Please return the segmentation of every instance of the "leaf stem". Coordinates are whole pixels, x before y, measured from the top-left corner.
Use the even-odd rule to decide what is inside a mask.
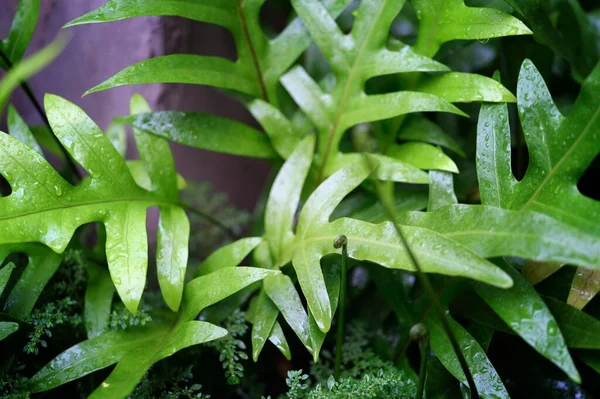
[[[429,347],[429,332],[423,323],[419,323],[411,328],[410,333],[411,340],[418,342],[420,353],[420,366],[419,377],[415,399],[423,399],[424,389],[427,373],[427,366]]]
[[[26,80],[21,83],[21,87],[38,113],[44,123],[51,133],[50,135],[57,145],[66,161],[68,166],[72,173],[79,181],[83,178],[73,160],[62,144],[52,132],[52,129],[45,113],[41,105],[36,98],[32,89]],[[11,61],[0,47],[0,57],[6,65],[8,70],[12,69],[13,65]]]
[[[334,376],[335,380],[339,381],[341,370],[342,347],[344,338],[344,322],[346,297],[347,279],[347,261],[348,257],[347,248],[347,237],[343,235],[336,237],[334,244],[334,248],[342,248],[342,256],[341,269],[340,284],[339,305],[337,325],[336,347],[334,371]]]
[[[380,200],[388,217],[392,223],[396,232],[408,254],[409,259],[413,266],[426,294],[430,297],[433,307],[439,319],[457,357],[467,381],[471,394],[471,399],[479,399],[479,395],[472,375],[465,357],[461,350],[457,340],[444,311],[441,306],[433,288],[426,274],[422,270],[399,225],[398,226],[395,210],[393,205],[393,201],[389,196],[390,192],[384,190],[380,182],[375,180],[376,189]],[[376,165],[373,165],[371,160],[365,156],[365,160],[374,170]]]

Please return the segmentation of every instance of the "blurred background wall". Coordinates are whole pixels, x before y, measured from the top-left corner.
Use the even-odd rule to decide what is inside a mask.
[[[96,24],[73,27],[62,31],[69,34],[70,40],[64,52],[48,67],[29,81],[39,101],[43,101],[43,93],[53,93],[64,97],[82,107],[102,129],[106,128],[114,117],[128,113],[129,99],[136,92],[141,93],[155,110],[176,110],[205,112],[239,120],[256,126],[256,123],[242,105],[209,87],[193,85],[146,85],[121,87],[81,97],[82,93],[131,64],[159,55],[178,53],[217,55],[235,59],[235,47],[230,32],[217,26],[176,18],[143,17],[106,24]],[[269,167],[265,162],[199,150],[178,145],[172,145],[178,170],[186,178],[211,181],[215,189],[227,193],[234,205],[246,209],[252,209],[265,182]],[[37,28],[28,50],[28,54],[42,47],[54,39],[65,23],[103,4],[106,0],[43,0]],[[41,120],[24,94],[17,90],[13,97],[13,103],[28,123],[39,124]],[[0,0],[0,38],[7,35],[18,0]],[[130,139],[130,156],[137,157]]]

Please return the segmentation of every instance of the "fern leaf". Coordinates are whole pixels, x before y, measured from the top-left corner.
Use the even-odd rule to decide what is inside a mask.
[[[33,35],[38,18],[40,9],[40,0],[20,0],[7,38],[0,42],[0,49],[5,55],[8,60],[13,65],[19,62],[22,58]],[[8,69],[8,65],[6,65],[5,60],[0,59],[0,66],[5,69]]]
[[[169,241],[169,231],[181,230],[177,234],[184,233],[187,220],[179,201],[175,176],[170,176],[170,187],[165,186],[163,181],[155,181],[156,173],[151,175],[152,180],[160,190],[146,191],[136,184],[125,162],[102,132],[80,108],[57,96],[47,95],[46,100],[46,109],[50,123],[57,137],[77,162],[87,170],[90,179],[78,186],[73,186],[63,180],[53,168],[36,152],[19,141],[7,135],[0,135],[0,151],[4,154],[0,163],[0,171],[14,189],[10,196],[0,199],[0,244],[31,242],[40,242],[60,253],[65,249],[75,229],[81,225],[92,222],[103,222],[107,233],[106,252],[111,276],[121,298],[131,312],[135,314],[145,283],[147,263],[146,212],[148,207],[159,206],[163,218],[171,218],[161,236]],[[171,292],[163,292],[169,305],[176,308],[181,294],[182,278],[175,278]],[[178,256],[164,261],[180,271],[187,261],[187,247],[176,249]],[[159,156],[165,161],[171,156],[163,151]],[[172,212],[179,214],[178,219],[173,220]]]

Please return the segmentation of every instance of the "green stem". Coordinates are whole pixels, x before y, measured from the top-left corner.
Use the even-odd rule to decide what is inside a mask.
[[[36,98],[32,89],[26,81],[22,81],[21,87],[29,99],[40,116],[43,122],[49,130],[52,133],[52,129],[45,113],[41,105]],[[54,141],[55,141],[71,172],[76,179],[81,181],[82,177],[76,165],[62,144],[53,133],[50,135]],[[1,48],[0,49],[0,57],[6,65],[8,70],[13,69],[13,64]]]
[[[348,257],[347,248],[347,240],[346,236],[342,235],[335,239],[334,244],[334,248],[342,248],[342,254],[341,271],[340,284],[339,305],[337,327],[336,347],[334,373],[334,378],[339,381],[341,370],[342,348],[344,337],[344,321],[346,297],[347,277],[347,261]]]
[[[427,373],[427,366],[429,347],[429,333],[425,325],[420,323],[411,328],[410,334],[412,341],[417,341],[419,346],[420,352],[420,365],[419,378],[417,388],[417,393],[414,399],[423,399],[424,389]]]
[[[448,320],[446,314],[442,308],[431,284],[427,276],[422,270],[400,227],[397,222],[393,201],[382,189],[379,181],[375,180],[376,188],[381,202],[388,217],[392,223],[396,232],[406,251],[426,294],[429,296],[434,308],[446,334],[457,357],[467,381],[471,394],[471,399],[479,399],[479,395],[473,377],[466,360]],[[365,161],[375,170],[375,166],[369,158],[365,157]]]

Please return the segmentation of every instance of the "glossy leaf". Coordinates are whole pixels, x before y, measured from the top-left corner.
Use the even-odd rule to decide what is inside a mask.
[[[532,32],[520,21],[509,14],[492,8],[469,7],[465,5],[463,0],[436,0],[432,1],[424,0],[413,0],[412,4],[415,9],[420,20],[418,38],[415,48],[418,53],[431,57],[435,55],[442,44],[452,40],[485,40],[496,37],[531,34]]]
[[[217,24],[229,30],[233,35],[237,49],[238,61],[234,62],[218,57],[187,55],[170,55],[150,59],[128,67],[111,78],[88,91],[89,93],[125,84],[148,83],[188,83],[203,84],[235,90],[267,101],[271,100],[276,102],[276,92],[279,78],[298,58],[310,44],[310,37],[303,24],[297,19],[293,21],[275,38],[268,40],[263,33],[259,23],[259,15],[262,1],[251,1],[239,3],[235,0],[222,0],[209,4],[202,4],[192,0],[171,1],[151,0],[140,3],[136,0],[109,0],[102,6],[70,22],[66,26],[115,21],[129,18],[154,15],[159,16],[177,16],[202,22]],[[325,5],[335,18],[349,4],[349,0],[328,0]]]
[[[226,334],[226,330],[208,323],[193,320],[201,310],[229,296],[266,276],[273,276],[279,272],[250,268],[231,268],[194,279],[186,285],[180,313],[167,320],[154,320],[145,326],[119,331],[111,331],[87,340],[68,349],[53,360],[28,381],[27,388],[34,392],[44,391],[81,377],[97,370],[119,363],[104,383],[93,393],[91,397],[126,398],[152,364],[188,346],[219,338]]]
[[[84,223],[103,222],[107,233],[106,252],[112,279],[122,300],[131,312],[136,311],[145,283],[147,262],[146,209],[151,206],[181,208],[177,196],[177,186],[170,188],[171,193],[168,197],[165,191],[146,191],[137,186],[125,162],[102,132],[81,109],[59,97],[48,95],[46,99],[46,110],[55,134],[76,161],[88,171],[90,181],[78,186],[73,186],[63,180],[53,168],[35,151],[8,135],[0,135],[0,150],[4,155],[0,161],[0,171],[14,189],[10,196],[0,199],[0,243],[40,242],[59,252],[63,252],[75,229]],[[20,162],[15,162],[13,157],[20,157]],[[160,190],[170,190],[162,185]],[[172,183],[177,181],[173,176]]]
[[[391,157],[422,169],[438,170],[456,173],[459,173],[457,166],[451,158],[444,154],[442,150],[430,144],[424,143],[413,142],[397,145],[391,145],[386,154]]]
[[[581,378],[569,354],[565,341],[556,321],[544,302],[527,280],[510,265],[501,260],[498,264],[510,275],[514,283],[513,287],[507,290],[503,290],[480,284],[474,285],[476,291],[486,302],[504,321],[513,330],[539,353],[551,361],[564,371],[572,380],[579,383]]]
[[[440,171],[431,171],[429,174],[430,179],[429,192],[429,201],[426,209],[430,212],[434,211],[444,206],[457,204],[457,199],[454,191],[453,180],[453,176],[451,173]]]
[[[501,379],[483,350],[477,342],[462,326],[455,321],[449,318],[450,325],[454,333],[468,364],[479,393],[484,398],[510,398],[504,386]],[[447,369],[451,373],[464,384],[466,384],[466,379],[449,341],[438,318],[431,311],[426,318],[426,322],[430,332],[430,344],[437,357]]]
[[[206,275],[223,268],[238,266],[242,260],[248,256],[250,252],[256,248],[262,241],[262,237],[247,237],[224,246],[218,249],[205,259],[196,270],[195,277]]]
[[[568,116],[564,118],[556,107],[541,76],[531,61],[526,60],[521,69],[518,86],[518,110],[529,152],[529,164],[524,178],[518,182],[512,175],[510,164],[510,139],[506,105],[483,104],[479,122],[477,145],[477,167],[483,203],[514,210],[531,210],[542,213],[589,234],[600,237],[600,224],[596,223],[600,216],[600,203],[582,195],[577,188],[579,178],[600,151],[600,98],[596,94],[600,89],[600,66],[595,68],[583,85],[578,99]]]
[[[118,122],[131,124],[135,129],[188,146],[219,152],[261,158],[273,158],[277,156],[270,144],[267,136],[253,128],[235,121],[225,119],[212,115],[197,113],[189,113],[170,111],[162,111],[163,112],[145,113],[134,116],[117,118]]]
[[[85,326],[88,338],[93,338],[103,333],[108,329],[114,293],[114,288],[108,270],[96,264],[90,262],[87,264],[88,276],[87,286],[85,293],[84,316]]]
[[[13,333],[18,330],[19,325],[17,323],[11,322],[0,322],[0,341],[4,340],[7,337]]]
[[[445,74],[429,77],[423,80],[420,84],[418,90],[427,93],[434,94],[441,97],[450,102],[455,103],[483,101],[490,102],[516,102],[515,96],[511,93],[498,82],[490,78],[475,74],[455,72],[451,72]]]
[[[40,0],[19,0],[18,6],[7,38],[0,43],[2,50],[12,64],[18,63],[22,58],[33,35],[38,19],[40,8]],[[0,63],[4,69],[8,69],[3,60]]]
[[[256,297],[252,301],[249,308],[248,313],[252,313],[248,320],[253,324],[251,335],[252,347],[252,356],[254,361],[256,362],[266,342],[271,336],[273,332],[279,312],[278,308],[269,297],[266,291],[263,288]]]
[[[575,264],[592,268],[598,267],[597,260],[600,256],[600,248],[597,244],[597,237],[536,212],[526,211],[510,211],[488,206],[459,204],[443,207],[434,212],[412,212],[399,215],[399,223],[415,226],[434,231],[468,248],[479,256],[487,258],[505,256],[519,256],[527,259]]]

